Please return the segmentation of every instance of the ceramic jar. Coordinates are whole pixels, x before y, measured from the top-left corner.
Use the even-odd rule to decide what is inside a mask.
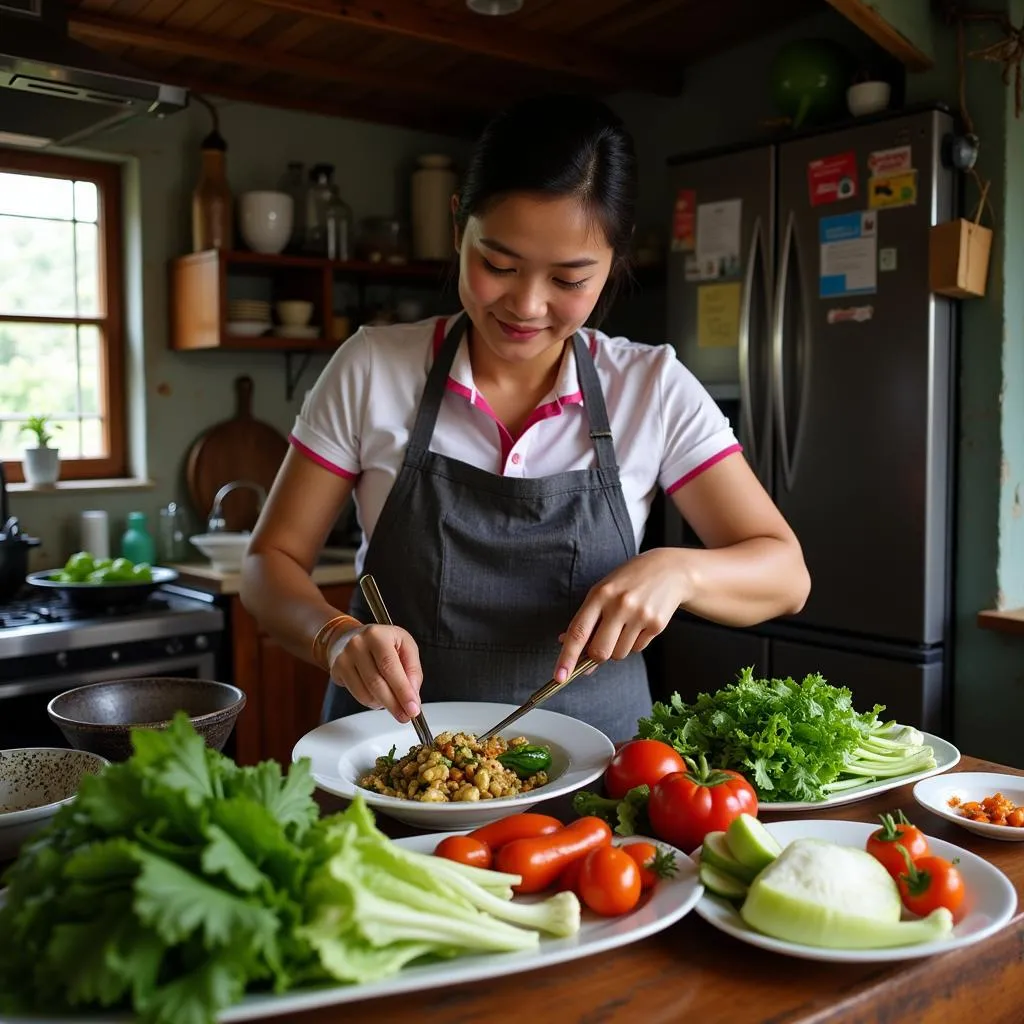
[[[454,250],[451,208],[451,198],[457,186],[457,176],[452,166],[451,157],[432,154],[419,157],[417,169],[412,174],[411,195],[413,250],[414,258],[420,260],[446,260],[451,258]]]

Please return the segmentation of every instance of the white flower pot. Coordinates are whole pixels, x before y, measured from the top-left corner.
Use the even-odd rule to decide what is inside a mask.
[[[52,486],[59,478],[59,449],[47,447],[39,447],[31,449],[24,449],[23,468],[26,481],[30,486]]]

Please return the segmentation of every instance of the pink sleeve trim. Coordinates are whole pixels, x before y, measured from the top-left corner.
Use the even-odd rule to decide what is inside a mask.
[[[289,435],[289,441],[292,446],[310,460],[338,476],[346,479],[357,480],[359,475],[336,465],[314,451],[297,439],[294,435]]]
[[[670,495],[687,483],[714,465],[730,455],[742,451],[742,446],[737,443],[726,448],[708,459],[682,477],[666,489],[666,495]]]

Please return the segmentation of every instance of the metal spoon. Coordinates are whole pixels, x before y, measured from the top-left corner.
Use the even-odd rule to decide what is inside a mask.
[[[380,594],[379,590],[372,575],[366,574],[359,579],[359,584],[369,607],[377,623],[383,625],[394,625]],[[410,721],[416,732],[421,744],[432,747],[434,740],[422,711]]]

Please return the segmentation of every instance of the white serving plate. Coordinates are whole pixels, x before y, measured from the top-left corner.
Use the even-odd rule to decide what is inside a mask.
[[[933,853],[947,859],[958,858],[966,892],[962,917],[947,940],[885,949],[831,949],[788,942],[759,933],[746,924],[735,907],[727,901],[705,893],[695,911],[714,927],[748,944],[798,958],[822,961],[857,963],[892,962],[925,957],[958,949],[982,940],[1006,925],[1013,917],[1017,904],[1016,889],[1004,873],[982,858],[951,843],[928,836],[928,842]],[[863,849],[868,837],[879,826],[868,823],[842,820],[812,819],[808,820],[765,823],[766,827],[783,847],[800,838],[819,838],[838,844]]]
[[[811,811],[858,802],[883,792],[895,789],[949,771],[961,760],[961,753],[955,746],[940,737],[927,733],[922,733],[925,745],[932,747],[936,763],[935,767],[918,772],[893,778],[868,782],[863,785],[836,793],[822,801],[759,802],[758,809],[759,815],[777,812],[794,812]]]
[[[958,796],[962,802],[979,801],[998,792],[1018,805],[1024,805],[1024,777],[1001,773],[979,772],[959,772],[946,777],[927,779],[915,785],[913,792],[915,800],[930,812],[952,822],[970,832],[992,839],[1003,841],[1024,841],[1024,827],[1004,826],[972,821],[959,814],[948,802],[951,797]]]
[[[696,906],[704,893],[693,861],[673,847],[656,840],[647,840],[676,855],[677,874],[660,882],[632,913],[614,918],[602,918],[584,909],[580,931],[575,936],[559,939],[542,937],[537,949],[510,953],[489,953],[406,967],[396,975],[363,985],[340,985],[280,994],[250,995],[216,1017],[223,1024],[296,1014],[318,1008],[490,979],[552,966],[600,953],[644,939],[674,924]],[[394,840],[397,844],[428,854],[440,840],[451,833],[435,833]],[[82,1024],[86,1021],[109,1024],[133,1019],[125,1016],[85,1015],[46,1019],[46,1024]],[[5,1017],[2,1024],[40,1024],[41,1017]],[[637,836],[616,843],[637,841],[645,838]],[[525,901],[544,897],[516,897]]]
[[[394,819],[423,829],[454,831],[474,828],[553,798],[574,792],[601,776],[614,753],[614,745],[601,731],[572,717],[539,708],[529,712],[503,733],[508,738],[523,735],[533,743],[550,747],[552,755],[548,784],[521,796],[473,802],[424,803],[382,795],[359,787],[358,780],[373,768],[375,758],[396,747],[396,758],[403,755],[418,742],[411,724],[400,725],[387,711],[366,711],[331,721],[304,735],[293,748],[292,761],[308,756],[316,784],[325,791],[350,799],[359,793],[368,805]],[[481,734],[517,710],[512,704],[452,701],[423,704],[423,711],[435,736],[446,730]]]
[[[269,331],[272,325],[269,321],[238,320],[227,322],[227,329],[228,334],[245,337],[253,337],[262,335]]]

